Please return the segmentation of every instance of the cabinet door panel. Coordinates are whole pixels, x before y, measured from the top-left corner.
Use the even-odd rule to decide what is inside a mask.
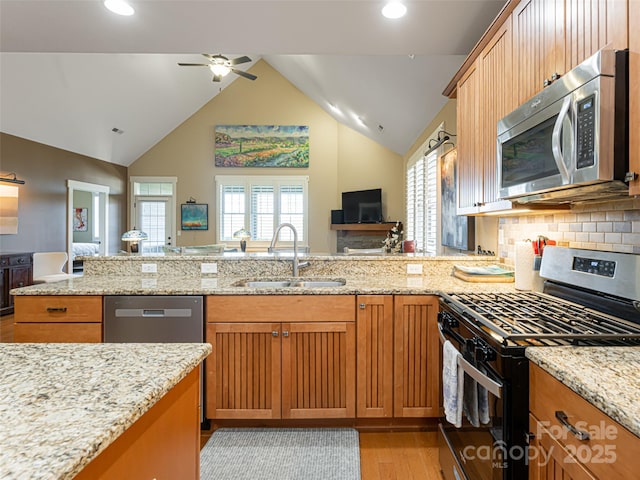
[[[102,324],[98,323],[33,323],[16,323],[14,326],[14,341],[18,343],[28,342],[31,343],[102,343]]]
[[[618,0],[565,0],[564,30],[565,34],[564,44],[565,56],[565,71],[568,71],[579,64],[602,48],[624,49],[628,46],[627,11],[626,2]]]
[[[475,63],[460,81],[457,88],[458,95],[457,106],[458,152],[457,199],[458,214],[472,214],[478,212],[477,204],[479,200],[481,189],[477,166],[478,155],[481,138],[478,134],[479,128],[478,109],[478,75]]]
[[[432,417],[440,415],[440,386],[441,382],[437,319],[438,301],[436,296],[395,296],[394,341],[395,345],[394,372],[395,389],[394,400],[394,416],[399,417]]]
[[[531,442],[529,448],[530,453],[529,468],[529,477],[538,480],[595,480],[596,478],[581,464],[572,456],[562,444],[555,439],[533,415],[530,415],[530,432],[536,432],[535,437]]]
[[[206,418],[244,418],[248,419],[263,418],[271,419],[280,417],[280,324],[258,323],[254,324],[240,323],[211,323],[207,325],[206,339],[213,345],[215,354],[206,361],[206,375],[207,395]]]
[[[283,333],[282,344],[282,418],[350,418],[355,416],[355,322],[328,322],[326,323],[298,323],[282,324]]]
[[[372,295],[370,296],[358,296],[357,302],[359,306],[357,314],[357,417],[392,417],[393,411],[393,297],[389,295]]]
[[[544,88],[544,81],[556,73],[561,75],[565,73],[564,66],[563,23],[564,17],[563,10],[564,6],[562,0],[523,0],[516,8],[513,13],[513,18],[515,63],[513,71],[516,79],[517,104],[521,104]]]

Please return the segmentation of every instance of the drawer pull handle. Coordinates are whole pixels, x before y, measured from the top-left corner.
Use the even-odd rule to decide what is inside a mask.
[[[63,313],[67,311],[67,307],[47,307],[47,312],[56,313],[61,312]]]
[[[555,414],[556,417],[564,427],[565,427],[579,440],[589,440],[590,436],[588,432],[578,429],[569,423],[567,415],[562,411],[556,411]]]

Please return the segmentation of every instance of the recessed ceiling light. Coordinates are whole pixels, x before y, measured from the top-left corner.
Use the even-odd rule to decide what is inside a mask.
[[[112,12],[118,14],[118,15],[129,16],[133,15],[135,12],[132,6],[124,0],[104,0],[104,6]]]
[[[393,19],[401,18],[406,14],[407,10],[406,6],[402,3],[398,1],[389,1],[382,9],[382,13],[386,18]]]

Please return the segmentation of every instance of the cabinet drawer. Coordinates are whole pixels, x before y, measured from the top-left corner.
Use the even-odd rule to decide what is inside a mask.
[[[530,364],[530,411],[547,431],[545,432],[533,432],[537,438],[548,433],[581,463],[598,478],[635,478],[640,468],[640,460],[637,453],[640,449],[640,439],[576,393],[536,365]],[[556,419],[556,412],[564,412],[569,423],[578,429],[589,433],[590,439],[580,440]]]
[[[102,343],[102,328],[101,324],[95,323],[34,323],[16,323],[14,327],[14,341],[17,343],[25,342],[34,343]]]
[[[15,299],[15,323],[32,322],[42,323],[51,322],[60,323],[64,322],[83,323],[102,323],[102,296],[27,296],[17,295]]]
[[[30,265],[31,263],[31,256],[27,254],[23,255],[18,255],[9,257],[9,265],[14,266],[26,265]]]
[[[342,295],[257,295],[255,296],[208,296],[206,309],[208,322],[296,322],[305,321],[309,322],[338,321],[355,322],[355,296]]]

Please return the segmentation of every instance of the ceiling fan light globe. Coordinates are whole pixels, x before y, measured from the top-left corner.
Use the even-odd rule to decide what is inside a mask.
[[[215,75],[218,76],[225,76],[230,73],[230,68],[224,65],[220,64],[212,64],[210,67],[211,72]]]
[[[407,7],[402,3],[398,1],[389,1],[382,9],[382,13],[386,18],[393,19],[401,18],[405,15],[407,11]]]
[[[128,4],[125,0],[104,0],[103,4],[107,9],[116,14],[126,16],[132,16],[135,12],[132,6]]]

